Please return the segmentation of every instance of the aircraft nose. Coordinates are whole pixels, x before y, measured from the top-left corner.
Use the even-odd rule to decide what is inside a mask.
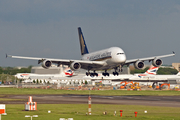
[[[124,55],[123,54],[121,60],[122,58],[122,62],[126,62],[126,56]]]
[[[126,56],[125,55],[121,55],[119,59],[120,64],[121,63],[124,63],[126,60]]]

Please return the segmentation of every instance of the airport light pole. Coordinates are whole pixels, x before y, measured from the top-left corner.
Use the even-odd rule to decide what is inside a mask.
[[[25,115],[25,117],[31,117],[31,120],[32,120],[32,117],[38,117],[38,115],[34,115],[30,116],[31,115]]]

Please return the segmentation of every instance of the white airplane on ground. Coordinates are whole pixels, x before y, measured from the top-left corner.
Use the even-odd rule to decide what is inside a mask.
[[[140,78],[146,76],[152,76],[156,75],[159,68],[160,67],[154,67],[152,64],[151,66],[145,73],[141,74],[142,73],[138,74],[136,74],[138,73],[134,74],[134,76],[138,76]]]
[[[177,79],[179,82],[180,78],[180,72],[179,72],[175,75],[145,75],[141,74],[134,76],[131,77],[127,80],[131,81],[146,82],[153,82],[152,86],[154,87],[155,84],[158,84],[158,82],[168,82],[172,81],[170,82],[175,81],[177,82]]]
[[[158,80],[156,81],[161,80],[161,81],[165,80],[166,81],[172,79],[180,79],[180,72],[179,72],[175,75],[150,75],[152,76],[144,75],[140,75],[142,74],[135,76],[134,76],[128,79],[131,80],[136,80],[134,79],[139,80]]]
[[[113,75],[118,75],[118,74],[117,70],[122,71],[122,66],[126,65],[128,66],[133,63],[136,69],[142,69],[144,66],[144,61],[152,61],[152,65],[158,67],[162,65],[162,60],[159,58],[170,57],[168,56],[173,56],[175,55],[174,51],[173,54],[169,54],[160,56],[156,56],[144,58],[140,58],[128,60],[126,60],[126,56],[124,52],[121,48],[117,47],[113,47],[98,51],[90,53],[88,51],[82,32],[80,27],[79,26],[78,30],[80,45],[81,52],[82,58],[81,60],[63,59],[42,58],[31,57],[15,56],[10,55],[6,55],[6,57],[18,58],[23,59],[27,59],[38,60],[38,64],[41,63],[42,63],[42,67],[47,68],[51,67],[52,63],[57,64],[57,66],[61,65],[68,65],[73,70],[77,70],[81,68],[87,70],[86,75],[97,76],[96,70],[104,70],[105,72],[102,73],[104,77],[105,76],[109,76],[109,74],[107,71],[109,69],[114,69]],[[90,71],[94,71],[92,72],[90,74]]]
[[[74,76],[74,70],[73,72],[70,68],[66,68],[63,72],[63,68],[61,66],[60,69],[60,73],[58,74],[41,74],[27,73],[18,73],[14,76],[17,77],[19,79],[44,79],[53,78],[66,77],[70,77]]]

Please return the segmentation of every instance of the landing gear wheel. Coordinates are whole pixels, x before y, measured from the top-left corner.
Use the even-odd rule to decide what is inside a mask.
[[[117,72],[113,72],[114,77],[116,74],[118,77],[119,73]]]
[[[109,76],[109,73],[105,72],[106,73],[102,73],[103,76]]]
[[[88,72],[86,72],[86,75],[89,76],[91,74]]]
[[[93,74],[96,76],[98,76],[98,74],[96,73]]]

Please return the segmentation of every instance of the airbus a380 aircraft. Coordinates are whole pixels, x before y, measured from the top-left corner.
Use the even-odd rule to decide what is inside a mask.
[[[62,64],[63,65],[69,65],[72,70],[77,70],[81,68],[84,69],[88,70],[88,72],[86,72],[86,75],[96,76],[98,75],[95,71],[98,70],[104,70],[105,72],[101,73],[105,76],[109,76],[109,73],[106,71],[109,69],[114,69],[113,75],[118,75],[118,74],[117,70],[122,71],[122,67],[125,65],[128,65],[133,63],[136,69],[142,69],[144,66],[144,61],[152,61],[152,65],[153,65],[156,67],[158,67],[162,65],[162,61],[160,58],[166,57],[173,56],[175,55],[174,51],[173,54],[169,54],[160,56],[156,56],[144,58],[140,58],[128,60],[126,60],[126,56],[124,52],[121,48],[117,47],[113,47],[98,51],[90,53],[89,53],[86,45],[85,40],[80,27],[79,26],[78,30],[80,45],[81,52],[82,58],[81,60],[61,59],[44,58],[28,57],[18,56],[6,55],[6,57],[18,58],[23,59],[27,59],[38,60],[38,64],[41,63],[42,63],[42,67],[47,69],[47,68],[51,67],[52,63],[57,64],[58,66]],[[90,73],[90,71],[93,71],[93,72]]]

